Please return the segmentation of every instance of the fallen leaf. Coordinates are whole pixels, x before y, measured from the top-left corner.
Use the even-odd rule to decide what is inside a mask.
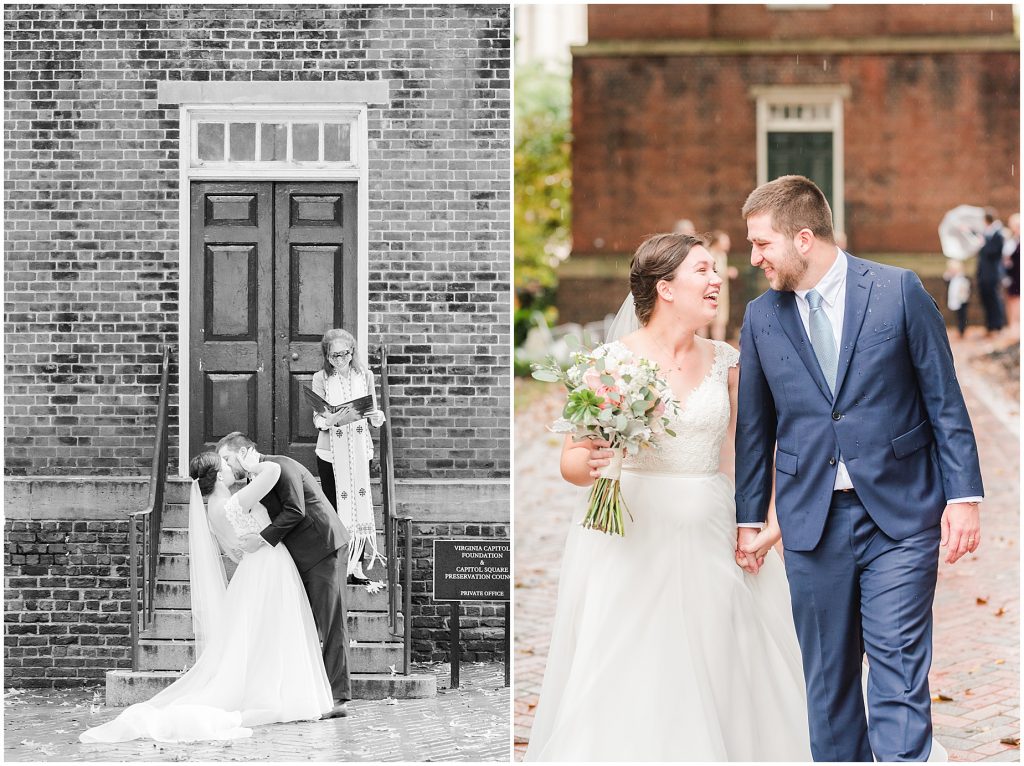
[[[976,600],[976,604],[979,605],[984,605],[988,603],[988,598],[977,597]]]
[[[994,664],[999,665],[1006,663],[1004,659],[998,659],[994,661]]]
[[[390,697],[385,697],[383,700],[384,704],[391,705],[397,705],[398,703],[397,699]]]
[[[1000,743],[1003,744],[1019,748],[1020,742],[1020,737],[1008,737],[1000,739]]]
[[[953,701],[953,698],[944,694],[940,693],[932,696],[932,701],[941,702],[946,702]]]
[[[391,675],[393,676],[397,675],[396,665],[389,665],[389,670]]]
[[[996,617],[1000,617],[1004,615],[1006,612],[1004,608],[1000,607],[995,614]]]

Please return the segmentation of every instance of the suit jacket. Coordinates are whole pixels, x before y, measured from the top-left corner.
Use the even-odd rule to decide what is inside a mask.
[[[1001,231],[997,230],[984,236],[984,243],[978,253],[977,274],[979,281],[992,282],[998,282],[1002,275],[1002,253],[1004,240]]]
[[[259,533],[271,546],[283,541],[301,573],[306,571],[351,540],[351,536],[312,475],[303,465],[286,456],[265,455],[260,459],[278,463],[281,467],[281,476],[273,488],[261,501],[266,507],[272,523]]]
[[[948,498],[984,495],[976,442],[955,373],[945,325],[937,306],[913,272],[848,256],[845,315],[839,355],[835,397],[831,394],[800,318],[795,293],[770,290],[748,305],[742,328],[736,440],[736,498],[738,522],[759,522],[765,519],[772,488],[772,463],[775,450],[776,507],[786,549],[811,551],[820,539],[829,509],[840,455],[868,514],[887,536],[900,540],[938,524]]]

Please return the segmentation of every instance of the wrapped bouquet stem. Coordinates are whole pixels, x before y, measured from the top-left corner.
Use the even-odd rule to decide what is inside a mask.
[[[625,536],[623,512],[629,513],[621,494],[620,473],[624,458],[656,444],[665,435],[675,435],[667,428],[676,411],[676,404],[668,386],[658,375],[657,365],[645,359],[636,359],[622,344],[608,344],[587,352],[574,352],[571,366],[564,371],[553,359],[534,366],[533,378],[549,382],[559,382],[566,386],[568,394],[561,418],[550,427],[552,431],[569,434],[573,439],[602,438],[611,445],[614,456],[593,485],[582,526],[612,535]]]
[[[612,446],[613,455],[608,465],[603,469],[593,485],[589,498],[587,514],[581,523],[583,527],[610,534],[625,535],[623,512],[630,513],[622,497],[620,479],[625,449]]]

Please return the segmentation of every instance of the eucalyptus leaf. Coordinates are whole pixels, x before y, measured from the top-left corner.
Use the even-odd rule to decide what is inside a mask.
[[[532,376],[534,379],[545,382],[556,383],[560,381],[560,376],[552,370],[545,368],[541,368],[533,371]]]

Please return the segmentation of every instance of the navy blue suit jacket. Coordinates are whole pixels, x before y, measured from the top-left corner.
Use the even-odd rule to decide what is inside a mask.
[[[944,322],[936,304],[914,272],[848,256],[844,326],[840,345],[835,398],[830,392],[800,318],[795,293],[770,290],[748,304],[742,328],[736,440],[736,501],[738,522],[764,522],[771,493],[774,450],[777,513],[786,549],[812,551],[819,541],[827,518],[840,454],[866,511],[886,535],[900,540],[938,524],[948,499],[983,495],[976,442],[955,373]]]

